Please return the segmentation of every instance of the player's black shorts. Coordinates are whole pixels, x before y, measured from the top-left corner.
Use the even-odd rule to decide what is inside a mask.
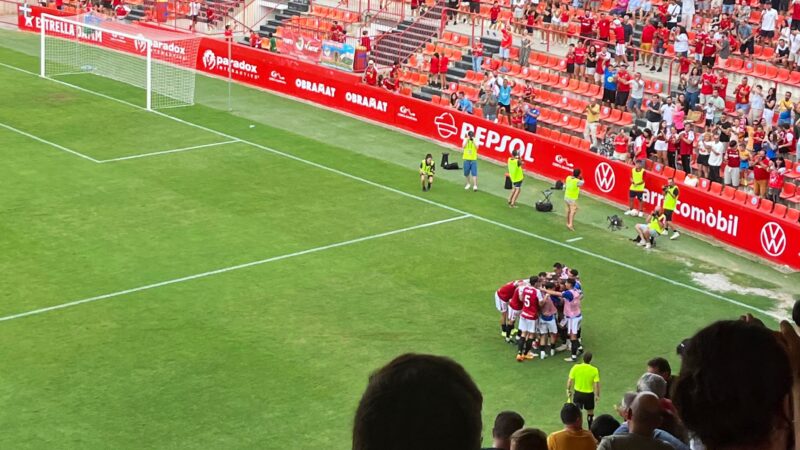
[[[604,88],[603,93],[603,102],[614,103],[615,103],[616,99],[616,91],[607,89]]]
[[[623,92],[618,90],[616,94],[615,105],[620,106],[626,106],[629,95],[628,91]]]
[[[594,393],[585,393],[576,391],[573,395],[573,403],[580,408],[586,410],[594,410],[595,406],[595,398]]]
[[[502,104],[498,103],[498,106],[500,110],[504,110],[507,114],[510,114],[510,104]]]
[[[666,219],[666,221],[671,222],[672,220],[673,210],[669,210],[665,209],[664,211],[664,215]]]
[[[641,201],[643,200],[643,196],[644,192],[642,191],[638,191],[630,190],[629,193],[629,198],[632,199],[636,198],[640,200]]]

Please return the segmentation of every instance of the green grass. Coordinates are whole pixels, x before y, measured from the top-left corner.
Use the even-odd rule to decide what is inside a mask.
[[[341,115],[240,86],[232,87],[234,112],[227,111],[227,84],[198,76],[198,105],[167,111],[170,115],[409,194],[404,196],[243,142],[99,165],[0,127],[1,178],[0,317],[456,217],[461,214],[411,196],[417,196],[559,242],[549,242],[472,217],[17,319],[0,322],[0,448],[348,448],[353,412],[370,372],[402,352],[415,351],[451,356],[467,368],[484,393],[484,435],[488,437],[493,416],[502,409],[520,410],[530,424],[551,431],[559,428],[558,415],[569,365],[560,358],[517,364],[510,346],[499,340],[493,291],[508,280],[544,270],[559,260],[579,269],[586,289],[584,342],[600,366],[604,393],[598,411],[607,412],[643,371],[647,358],[666,355],[677,368],[674,345],[710,321],[739,315],[743,308],[592,256],[599,255],[690,285],[692,271],[719,272],[788,290],[799,276],[783,274],[688,236],[647,253],[629,244],[630,230],[613,234],[605,229],[605,217],[615,209],[588,198],[582,199],[577,235],[564,230],[562,213],[538,214],[529,207],[511,210],[505,206],[501,167],[481,163],[482,193],[464,192],[460,174],[442,171],[432,193],[419,193],[415,166],[423,154],[443,151],[437,145]],[[224,136],[0,66],[1,98],[0,122],[100,160],[224,141]],[[0,47],[0,63],[35,71],[35,37],[0,31],[0,40],[17,50]],[[63,80],[140,105],[142,91],[85,74]],[[528,179],[521,201],[530,204],[547,183]],[[728,296],[761,309],[775,308],[770,298]],[[592,254],[571,250],[565,239],[583,237],[574,247]]]

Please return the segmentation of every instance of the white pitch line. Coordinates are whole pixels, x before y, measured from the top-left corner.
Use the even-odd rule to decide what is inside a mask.
[[[97,161],[100,163],[107,163],[128,160],[136,159],[154,156],[176,153],[205,148],[229,144],[239,142],[239,140],[237,139],[214,143],[199,145],[182,148],[147,153],[121,157]]]
[[[0,322],[8,321],[98,301],[184,282],[198,279],[260,265],[346,246],[412,231],[470,218],[469,214],[403,228],[340,242],[291,253],[209,271],[173,279],[124,290],[92,297],[43,308],[1,317]]]
[[[567,243],[570,243],[579,241],[583,239],[583,237],[577,237],[573,238],[566,240]]]
[[[412,194],[345,172],[274,149],[255,143],[240,139],[242,143],[324,170],[394,193],[461,214],[469,214],[475,219],[530,237],[588,256],[613,264],[672,285],[684,288],[773,318],[779,321],[786,318],[778,315],[730,298],[678,281],[594,252],[574,247],[565,243],[499,222],[494,220],[471,214],[459,209]],[[53,82],[142,110],[147,110],[137,105],[58,80],[51,80]],[[171,120],[231,139],[239,139],[233,136],[172,116],[156,111],[152,112]],[[38,74],[26,70],[0,63],[0,66],[6,67],[38,77]]]
[[[60,150],[82,158],[90,161],[96,163],[101,162],[91,157],[44,139],[36,136],[3,123],[0,123],[0,127],[1,127],[29,138],[39,142],[50,146]]]

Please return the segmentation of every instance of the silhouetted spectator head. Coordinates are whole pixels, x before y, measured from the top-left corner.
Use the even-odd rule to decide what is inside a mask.
[[[608,414],[604,414],[594,418],[593,424],[591,426],[591,431],[598,443],[603,437],[613,435],[616,430],[620,427],[620,422],[618,421],[612,416]]]
[[[636,392],[626,392],[623,396],[621,400],[620,404],[616,405],[617,412],[623,420],[627,420],[630,412],[630,407],[637,394]]]
[[[504,449],[509,449],[511,446],[511,435],[520,430],[524,427],[524,418],[518,413],[511,411],[503,411],[497,415],[494,424],[492,431],[493,443],[493,448]]]
[[[792,317],[796,325],[800,325],[800,300],[798,300],[795,304],[793,308]]]
[[[560,415],[562,423],[569,428],[571,426],[579,428],[582,426],[582,415],[579,407],[573,403],[565,403],[561,411]]]
[[[527,428],[518,430],[511,435],[511,450],[548,450],[546,434],[541,430],[534,428]]]
[[[639,434],[643,436],[652,437],[654,430],[658,428],[662,421],[662,411],[659,399],[653,392],[640,392],[634,399],[630,409],[631,413],[628,419],[630,433]]]
[[[681,371],[674,390],[673,401],[687,428],[709,448],[717,449],[762,447],[767,448],[786,448],[791,429],[787,397],[790,392],[792,381],[788,356],[773,332],[759,324],[740,321],[719,321],[699,331],[686,345]]]
[[[660,357],[657,357],[652,359],[647,362],[648,372],[656,374],[660,376],[666,380],[671,376],[671,367],[668,361],[664,358]],[[674,178],[669,180],[674,181]]]
[[[664,398],[665,394],[666,394],[667,384],[666,380],[659,375],[647,372],[641,376],[637,383],[637,392],[652,392],[659,398]]]
[[[482,394],[464,368],[449,358],[429,355],[407,354],[398,357],[372,374],[355,414],[353,433],[353,450],[399,450],[403,449],[438,450],[472,450],[480,448],[482,425],[481,418]]]

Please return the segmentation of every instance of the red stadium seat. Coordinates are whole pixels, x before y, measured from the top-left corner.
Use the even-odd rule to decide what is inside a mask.
[[[710,194],[715,195],[721,195],[723,186],[720,184],[715,182],[711,182],[711,185],[709,190]]]
[[[800,219],[800,210],[796,209],[788,209],[787,212],[786,216],[786,220],[793,223],[797,223]]]
[[[783,218],[786,214],[787,210],[788,209],[786,205],[780,204],[779,203],[774,205],[774,208],[772,212],[772,215],[779,218]]]
[[[783,189],[780,194],[780,198],[783,200],[789,199],[795,196],[797,192],[797,186],[791,183],[784,183]]]
[[[774,205],[772,201],[767,199],[761,199],[758,209],[763,212],[770,213],[771,213]]]

